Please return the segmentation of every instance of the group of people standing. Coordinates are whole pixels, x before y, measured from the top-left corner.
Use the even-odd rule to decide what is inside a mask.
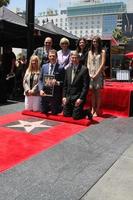
[[[63,111],[63,115],[67,117],[71,116],[75,119],[81,119],[87,115],[90,120],[94,116],[100,115],[101,91],[103,87],[103,74],[106,54],[104,49],[102,48],[101,39],[98,37],[93,37],[90,49],[88,49],[87,42],[85,38],[80,38],[78,41],[76,50],[72,51],[68,48],[70,44],[68,38],[62,38],[60,41],[60,45],[61,49],[58,51],[52,48],[53,44],[52,38],[46,37],[44,43],[44,48],[37,48],[31,58],[23,80],[23,84],[25,97],[25,109],[36,111],[40,111],[46,114],[50,112],[55,115]],[[84,110],[84,107],[86,100],[89,88],[91,89],[92,93],[91,97],[92,99],[91,110]]]

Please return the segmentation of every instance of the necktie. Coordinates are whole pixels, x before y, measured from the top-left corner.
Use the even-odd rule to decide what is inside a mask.
[[[76,67],[74,65],[72,68],[72,75],[71,82],[73,82],[75,75],[76,71]]]
[[[51,64],[50,73],[51,76],[53,73],[53,66],[54,68],[53,64]]]

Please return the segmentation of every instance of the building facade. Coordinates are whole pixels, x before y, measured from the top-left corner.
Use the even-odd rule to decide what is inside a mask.
[[[44,13],[46,14],[37,17],[39,25],[45,25],[45,23],[49,21],[53,21],[54,24],[63,29],[79,37],[83,36],[87,36],[100,35],[98,36],[107,35],[112,35],[113,30],[117,27],[122,29],[122,14],[126,12],[126,5],[124,2],[120,2],[102,3],[101,1],[97,0],[79,0],[79,2],[76,1],[76,4],[74,4],[74,0],[69,1],[65,2],[72,6],[67,7],[67,9],[63,10],[49,12],[49,11]],[[59,7],[63,7],[63,5]]]

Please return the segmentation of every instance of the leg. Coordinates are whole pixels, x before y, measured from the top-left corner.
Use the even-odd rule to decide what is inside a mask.
[[[63,108],[63,115],[66,117],[71,117],[72,116],[73,104],[72,106],[71,102],[67,102],[67,103]]]
[[[50,107],[52,114],[56,115],[57,114],[62,112],[62,108],[60,99],[56,98],[51,98],[50,103]]]
[[[39,96],[33,96],[33,111],[36,111],[34,112],[39,111],[40,111],[41,101],[41,97]]]
[[[101,89],[97,89],[96,92],[96,112],[98,116],[100,115],[100,111],[101,101]]]
[[[83,108],[83,104],[80,105],[76,107],[74,106],[72,115],[73,119],[78,120],[78,119],[82,119],[84,116]]]
[[[32,110],[33,109],[32,102],[32,96],[25,96],[25,109],[28,110]]]
[[[93,88],[92,93],[91,100],[92,108],[91,113],[94,115],[96,111],[96,93],[95,95],[96,92]]]
[[[49,102],[47,98],[48,97],[42,97],[41,102],[41,112],[42,112],[46,114],[50,111]]]

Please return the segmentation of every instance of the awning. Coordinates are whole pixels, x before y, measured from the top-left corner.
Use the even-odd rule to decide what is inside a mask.
[[[130,53],[126,53],[125,56],[125,57],[129,58],[133,58],[133,52],[128,52]]]

